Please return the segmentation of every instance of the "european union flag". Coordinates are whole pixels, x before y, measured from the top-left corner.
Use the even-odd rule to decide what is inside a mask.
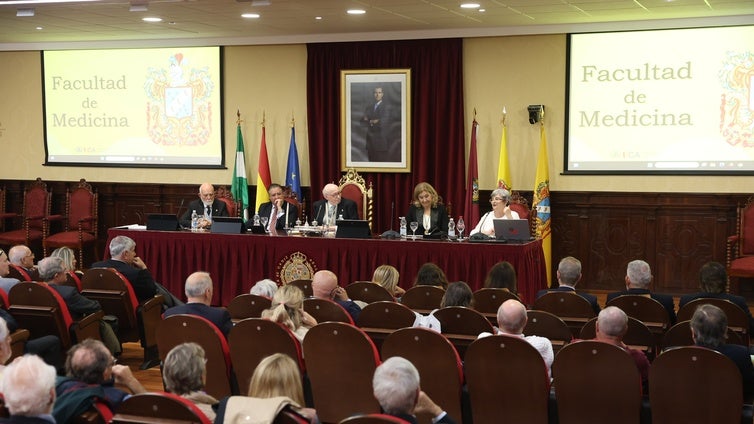
[[[291,134],[287,165],[286,178],[285,185],[290,187],[292,192],[296,194],[298,202],[302,202],[303,201],[301,188],[300,177],[299,163],[297,149],[295,139],[295,127],[292,127]]]

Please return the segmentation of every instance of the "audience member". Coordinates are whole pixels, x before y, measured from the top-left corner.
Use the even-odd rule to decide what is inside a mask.
[[[727,300],[737,305],[745,312],[749,319],[749,332],[754,331],[754,319],[744,297],[726,293],[726,287],[728,279],[725,266],[716,261],[704,263],[699,272],[700,285],[701,291],[693,294],[684,295],[680,297],[679,305],[679,309],[691,301],[696,299],[705,298],[722,299]]]
[[[355,202],[349,199],[342,198],[340,189],[337,185],[330,183],[323,188],[322,192],[324,199],[314,202],[312,209],[312,221],[316,221],[320,225],[335,225],[337,219],[359,219],[357,206]]]
[[[63,364],[63,357],[61,349],[61,340],[56,336],[50,335],[47,335],[27,340],[24,347],[24,353],[29,354],[36,355],[43,359],[46,363],[54,367],[59,375],[65,372]],[[0,316],[6,323],[9,333],[12,333],[19,329],[18,323],[12,315],[4,309],[0,308]]]
[[[376,368],[373,379],[373,392],[384,413],[403,419],[413,424],[418,423],[415,414],[422,413],[429,413],[433,418],[432,423],[454,424],[455,422],[442,408],[433,402],[420,387],[420,376],[414,365],[404,358],[395,356],[388,359]]]
[[[132,286],[139,302],[143,302],[150,299],[159,293],[164,296],[164,307],[171,307],[183,304],[183,302],[178,299],[164,287],[155,281],[146,264],[136,254],[135,250],[136,244],[134,240],[126,236],[116,236],[111,241],[109,247],[111,259],[106,260],[93,263],[91,268],[113,268],[125,276]]]
[[[35,255],[30,248],[24,245],[17,245],[10,248],[8,255],[10,263],[19,267],[29,275],[29,281],[38,281],[38,272],[34,264]]]
[[[115,359],[102,342],[91,339],[86,339],[69,349],[65,363],[66,373],[68,378],[58,383],[56,390],[58,398],[73,391],[89,388],[93,386],[99,386],[103,389],[104,399],[111,409],[116,409],[130,394],[113,386],[117,384],[124,387],[134,394],[145,393],[146,389],[142,385],[133,375],[129,367],[124,365],[117,365]]]
[[[270,227],[273,222],[273,210],[274,212],[275,230],[282,230],[286,228],[291,228],[295,226],[295,222],[298,217],[298,207],[285,200],[282,186],[278,184],[272,183],[268,190],[270,201],[260,204],[258,213],[260,217],[267,217],[268,221],[266,230],[270,230]],[[254,216],[253,210],[250,210],[249,216]],[[253,209],[252,205],[249,209]]]
[[[674,308],[674,301],[672,296],[663,294],[651,293],[649,287],[653,279],[649,264],[642,260],[635,260],[630,262],[627,267],[627,273],[625,277],[625,282],[626,290],[624,291],[609,293],[607,296],[607,303],[618,296],[627,295],[639,295],[648,296],[657,301],[665,308],[668,313],[671,325],[676,323],[676,316]]]
[[[15,285],[21,281],[16,278],[7,277],[10,272],[10,262],[8,259],[8,257],[2,249],[0,249],[0,288],[7,294],[9,293],[11,288]]]
[[[375,269],[371,282],[378,284],[384,288],[396,299],[401,298],[406,291],[399,286],[399,273],[397,269],[390,265],[381,265]]]
[[[628,316],[621,309],[614,306],[609,306],[599,312],[596,323],[596,336],[594,340],[614,345],[624,350],[631,356],[635,363],[641,377],[643,390],[646,392],[648,388],[648,374],[650,365],[645,353],[639,350],[633,349],[623,343],[623,339],[628,329]]]
[[[484,286],[486,288],[502,288],[514,294],[517,294],[517,286],[516,273],[513,265],[506,261],[500,261],[491,267],[485,279]]]
[[[262,296],[266,297],[271,299],[274,295],[278,288],[277,283],[270,279],[264,279],[255,283],[255,284],[250,290],[250,294]]]
[[[2,378],[2,372],[4,369],[6,363],[12,355],[10,333],[7,326],[6,321],[0,316],[0,381]]]
[[[754,395],[754,367],[747,347],[733,344],[726,344],[727,324],[727,317],[723,310],[713,305],[705,304],[698,307],[692,317],[690,324],[693,339],[696,345],[714,350],[723,354],[733,361],[741,373],[744,399],[744,403],[750,403]]]
[[[0,389],[3,395],[4,402],[10,414],[10,418],[1,418],[0,422],[11,423],[48,424],[56,422],[51,413],[56,398],[55,387],[55,369],[44,362],[38,357],[33,355],[26,355],[15,360],[4,369]]]
[[[422,265],[418,271],[414,282],[414,286],[423,285],[430,285],[439,287],[446,289],[448,285],[447,277],[441,268],[432,262],[429,262]]]
[[[355,302],[348,298],[348,294],[344,288],[338,285],[337,276],[332,272],[328,270],[320,270],[314,274],[311,285],[313,293],[313,297],[321,299],[333,300],[347,311],[355,323],[358,319],[361,312],[361,308]]]
[[[541,355],[546,365],[549,375],[554,357],[554,353],[551,342],[548,338],[533,335],[529,336],[524,336],[523,331],[528,321],[528,318],[525,306],[519,301],[514,299],[509,299],[502,303],[497,312],[497,319],[498,327],[495,334],[512,336],[522,338],[534,347]],[[483,332],[477,337],[481,338],[493,335],[487,332]]]
[[[490,202],[492,206],[492,210],[484,214],[476,226],[469,234],[470,236],[475,234],[480,233],[490,236],[495,236],[494,224],[493,223],[495,219],[520,219],[519,214],[510,208],[510,192],[502,188],[497,188],[490,194]]]
[[[468,285],[462,281],[457,281],[449,284],[446,291],[443,296],[441,301],[440,308],[455,306],[462,307],[473,307],[473,293]],[[420,314],[415,311],[416,317],[413,326],[427,328],[434,330],[438,332],[442,332],[440,321],[434,315],[438,309],[434,309],[426,316]]]
[[[56,249],[52,252],[50,256],[54,257],[58,257],[62,259],[66,271],[73,273],[79,278],[83,277],[83,272],[78,269],[77,265],[77,261],[75,253],[71,248],[67,247],[61,247]]]
[[[64,301],[73,319],[78,320],[87,315],[100,311],[102,308],[98,301],[87,298],[81,295],[76,288],[69,286],[63,285],[67,279],[62,259],[58,257],[49,257],[41,260],[38,265],[40,279],[52,289],[58,293]],[[100,336],[103,342],[112,353],[117,356],[121,354],[122,350],[121,344],[113,328],[105,320],[100,320],[99,324]],[[111,316],[107,321],[111,323],[116,323],[117,319]]]
[[[551,291],[571,292],[576,293],[588,301],[594,310],[595,314],[599,313],[600,309],[595,296],[587,293],[576,292],[575,286],[582,277],[581,270],[581,263],[578,259],[569,256],[562,259],[559,264],[557,272],[557,278],[559,285],[557,288],[541,290],[537,293],[536,298],[540,297],[544,294]]]
[[[211,322],[227,337],[233,326],[229,312],[224,308],[215,308],[211,306],[213,295],[213,283],[209,273],[199,271],[189,275],[185,282],[185,292],[187,299],[187,303],[170,308],[165,311],[164,317],[180,314],[186,314],[195,315],[206,319]]]
[[[186,211],[180,219],[180,224],[185,228],[191,228],[192,213],[196,212],[199,217],[198,224],[198,228],[207,228],[211,227],[213,217],[227,217],[228,213],[226,205],[222,200],[215,199],[215,190],[213,185],[209,183],[203,183],[199,188],[199,198],[190,202]]]
[[[262,312],[262,317],[284,325],[291,330],[300,342],[303,342],[305,336],[309,329],[317,324],[317,321],[309,314],[303,310],[303,304],[304,294],[298,287],[291,285],[282,285],[276,292],[272,299],[271,308]]]
[[[442,199],[437,193],[435,189],[427,182],[420,182],[414,187],[412,202],[406,215],[407,223],[418,222],[418,232],[429,238],[439,238],[447,234],[449,220],[446,208],[442,203]]]
[[[213,406],[218,405],[218,400],[204,392],[204,388],[206,380],[206,359],[204,349],[196,343],[190,342],[179,344],[170,350],[162,364],[162,376],[166,391],[176,394],[192,402],[211,420],[215,420],[215,413]]]

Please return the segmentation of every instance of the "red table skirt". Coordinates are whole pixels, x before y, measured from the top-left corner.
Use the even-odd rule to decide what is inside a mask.
[[[186,277],[191,273],[198,270],[210,272],[215,288],[213,304],[226,306],[235,295],[247,292],[256,281],[267,277],[280,282],[292,279],[303,271],[329,269],[337,275],[342,286],[358,280],[370,280],[375,268],[383,264],[393,265],[400,273],[400,285],[405,289],[410,288],[419,266],[427,262],[434,262],[444,270],[449,281],[466,281],[474,291],[482,287],[488,269],[499,261],[506,260],[513,265],[517,273],[519,295],[528,305],[532,302],[537,291],[546,287],[545,261],[540,239],[526,244],[477,244],[464,242],[363,239],[336,239],[316,237],[217,234],[205,233],[129,230],[112,228],[108,232],[108,243],[114,236],[125,235],[136,241],[136,253],[145,262],[155,279],[176,295],[184,298],[183,287]]]

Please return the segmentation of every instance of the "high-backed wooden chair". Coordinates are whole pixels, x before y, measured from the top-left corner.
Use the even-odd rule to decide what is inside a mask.
[[[288,355],[299,365],[302,375],[304,375],[305,368],[301,348],[297,338],[293,335],[289,329],[275,322],[259,318],[247,318],[236,323],[228,337],[231,360],[238,383],[240,393],[247,393],[252,375],[260,361],[266,357],[275,353],[282,353]]]
[[[243,213],[241,205],[235,200],[231,191],[225,186],[220,186],[215,189],[215,198],[225,203],[228,214],[231,217],[241,217]]]
[[[141,366],[142,369],[150,368],[159,364],[156,331],[157,325],[161,320],[163,296],[159,295],[140,304],[137,299],[132,286],[125,276],[110,268],[94,268],[86,271],[82,279],[82,295],[99,302],[105,314],[114,316],[118,318],[118,334],[121,342],[131,342],[140,341],[144,351],[144,361]]]
[[[483,288],[473,292],[474,305],[474,309],[483,314],[493,325],[497,325],[497,311],[501,304],[509,299],[520,300],[517,295],[505,289],[499,288]]]
[[[640,421],[642,390],[640,374],[631,356],[619,347],[606,343],[594,341],[581,341],[564,346],[556,356],[552,368],[559,423],[566,424],[592,422],[595,417],[610,416],[610,423],[619,423],[634,424]]]
[[[573,332],[563,320],[557,316],[545,311],[531,310],[527,312],[528,319],[524,331],[524,335],[534,335],[549,338],[552,344],[555,355],[561,348],[569,343],[573,340]]]
[[[623,342],[630,347],[634,349],[643,351],[651,361],[655,356],[659,345],[655,336],[644,323],[632,317],[628,317],[628,328],[626,333],[623,338]],[[579,338],[583,340],[589,340],[596,337],[596,317],[585,324],[580,333]]]
[[[548,403],[550,388],[550,380],[547,367],[540,353],[524,339],[502,335],[497,335],[476,340],[468,348],[464,364],[467,384],[474,423],[491,424],[503,422],[520,423],[537,423],[544,424],[548,422]]]
[[[310,298],[305,298],[303,304],[304,310],[317,320],[318,323],[330,321],[341,322],[354,325],[352,317],[344,308],[334,301],[328,299]]]
[[[65,283],[62,284],[76,288],[78,292],[81,292],[83,288],[80,277],[79,276],[76,272],[72,271],[66,271],[66,276],[67,278]]]
[[[248,294],[241,294],[232,299],[230,303],[228,304],[227,309],[233,320],[237,321],[248,318],[260,318],[263,311],[270,308],[271,304],[271,299],[263,296]]]
[[[363,177],[353,168],[348,168],[338,183],[342,197],[353,201],[356,203],[360,219],[365,220],[369,223],[370,230],[372,230],[373,222],[373,197],[372,199],[373,192],[372,181],[367,185]]]
[[[396,331],[387,337],[382,345],[381,351],[383,360],[396,356],[403,357],[412,363],[419,372],[422,390],[436,403],[444,408],[449,415],[460,421],[462,417],[462,406],[461,395],[464,382],[463,366],[457,351],[447,338],[430,329],[422,328],[405,328]],[[418,414],[419,423],[431,424],[433,417],[426,414]]]
[[[212,423],[197,406],[190,401],[174,394],[163,392],[154,392],[134,395],[128,398],[121,403],[112,419],[111,424],[129,424],[133,423],[152,424],[208,424]]]
[[[512,191],[511,194],[509,207],[514,211],[518,213],[520,219],[525,219],[529,221],[530,234],[536,234],[535,229],[536,223],[534,219],[536,212],[531,210],[527,199],[521,195],[518,191]]]
[[[24,269],[20,266],[15,264],[9,264],[9,272],[8,277],[17,279],[20,281],[32,281],[30,274]]]
[[[571,329],[574,337],[577,337],[581,329],[585,323],[596,316],[596,315],[589,302],[574,292],[550,291],[535,300],[532,309],[540,310],[549,312],[561,318]]]
[[[370,303],[380,301],[394,301],[393,296],[383,287],[375,283],[363,281],[356,281],[345,287],[346,291],[350,299]]]
[[[30,336],[30,332],[25,329],[18,329],[10,334],[11,340],[10,344],[11,348],[11,355],[6,363],[11,363],[14,358],[24,355],[25,346]],[[4,290],[0,289],[0,308],[7,311],[9,306],[9,302],[7,293]]]
[[[699,347],[680,347],[663,352],[654,361],[649,371],[649,394],[653,424],[678,423],[692,424],[711,423],[720,423],[737,424],[741,422],[742,407],[744,403],[741,374],[733,361],[716,351]]]
[[[298,280],[294,280],[288,283],[295,286],[300,288],[303,292],[305,297],[313,297],[313,291],[311,285],[312,279],[300,279]]]
[[[748,347],[750,336],[749,331],[750,321],[745,311],[731,301],[725,299],[707,298],[700,298],[688,302],[679,309],[677,316],[679,322],[691,319],[698,306],[705,304],[710,304],[718,307],[724,311],[728,321],[728,329],[739,334],[744,345]]]
[[[425,285],[417,285],[407,290],[405,294],[401,298],[401,303],[413,310],[420,313],[428,313],[435,309],[439,308],[445,291],[440,287]]]
[[[736,229],[736,233],[728,237],[726,247],[726,262],[727,272],[729,279],[729,292],[739,294],[739,278],[754,278],[754,196],[750,196],[743,205],[739,204],[737,208]]]
[[[382,301],[368,304],[362,310],[359,316],[356,324],[370,337],[379,350],[383,342],[388,336],[396,330],[412,326],[416,319],[416,314],[403,304],[391,301]]]
[[[494,328],[487,318],[473,309],[464,307],[453,306],[439,309],[434,312],[434,317],[440,322],[442,334],[450,340],[456,348],[463,359],[467,348],[482,332],[494,333]]]
[[[351,417],[341,420],[339,424],[410,424],[409,422],[394,416],[389,415],[385,414],[365,414]]]
[[[224,335],[212,322],[200,316],[179,314],[164,318],[157,327],[157,342],[160,359],[164,360],[171,349],[181,343],[192,342],[199,344],[204,349],[207,360],[205,391],[217,399],[239,392],[235,387],[229,347]]]
[[[3,184],[0,187],[0,232],[6,231],[5,230],[6,219],[16,216],[16,214],[6,211],[6,188]]]
[[[95,261],[97,259],[96,244],[98,236],[98,194],[93,190],[91,185],[82,178],[75,186],[67,190],[63,231],[48,236],[52,218],[44,218],[45,229],[42,243],[44,256],[48,255],[48,248],[68,247],[73,249],[77,249],[79,253],[78,262],[82,267],[84,263],[83,250],[86,245],[93,245]]]
[[[690,321],[687,320],[678,322],[665,333],[660,348],[663,350],[675,347],[688,346],[695,346],[690,326]],[[732,344],[745,345],[739,334],[734,332],[728,327],[727,334],[727,338],[726,343]]]
[[[307,371],[311,384],[313,398],[319,419],[323,422],[336,422],[356,414],[380,413],[380,407],[373,394],[372,379],[375,369],[380,363],[380,357],[374,345],[366,334],[358,328],[348,324],[336,322],[321,323],[310,329],[304,340],[303,347]]]
[[[657,301],[649,297],[640,295],[621,295],[607,302],[606,306],[616,306],[628,315],[642,322],[654,334],[656,345],[660,344],[664,333],[671,327],[671,319],[666,309]]]
[[[24,197],[21,216],[17,216],[21,218],[21,224],[18,228],[0,233],[0,245],[11,246],[19,244],[23,244],[29,246],[31,242],[37,241],[42,239],[44,235],[45,227],[43,219],[50,216],[51,202],[51,192],[47,190],[47,185],[39,177],[35,181],[27,185],[24,191]]]

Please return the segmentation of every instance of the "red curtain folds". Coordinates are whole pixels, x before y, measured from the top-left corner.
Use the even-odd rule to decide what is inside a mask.
[[[432,184],[445,201],[452,204],[454,217],[461,213],[463,208],[465,181],[464,170],[465,153],[464,142],[462,38],[431,40],[385,41],[338,43],[316,43],[307,45],[308,57],[307,67],[308,123],[312,202],[321,199],[321,188],[328,182],[337,182],[342,174],[340,166],[340,71],[352,69],[380,69],[411,68],[411,76],[411,174],[360,172],[366,181],[372,181],[375,189],[374,232],[379,233],[391,228],[391,205],[395,205],[392,228],[398,230],[397,217],[405,215],[411,200],[414,185],[424,180]]]

